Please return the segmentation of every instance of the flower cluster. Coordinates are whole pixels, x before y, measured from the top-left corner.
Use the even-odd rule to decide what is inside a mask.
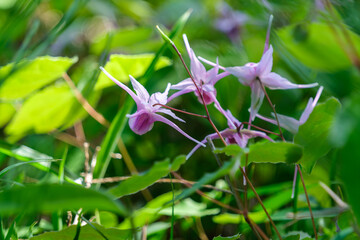
[[[130,76],[131,83],[135,91],[135,93],[125,85],[117,80],[112,76],[103,68],[100,69],[113,81],[130,95],[137,105],[137,109],[135,113],[128,115],[130,128],[136,133],[140,135],[144,134],[151,130],[156,121],[162,122],[170,126],[189,139],[193,141],[197,144],[187,156],[188,158],[200,147],[205,145],[207,138],[212,139],[221,138],[224,142],[237,144],[242,148],[246,147],[249,139],[258,137],[273,141],[264,131],[251,130],[252,122],[256,117],[271,123],[276,124],[294,134],[298,131],[299,126],[305,123],[318,101],[323,89],[324,88],[320,87],[314,99],[310,99],[304,111],[299,120],[279,114],[277,116],[277,120],[257,114],[263,102],[266,92],[265,88],[277,89],[311,88],[318,85],[317,83],[311,84],[295,84],[276,73],[272,72],[273,62],[273,48],[269,43],[270,32],[272,19],[271,16],[267,33],[263,55],[258,63],[250,62],[243,66],[227,67],[220,66],[217,58],[215,63],[197,56],[191,47],[186,35],[184,33],[183,38],[190,61],[190,68],[189,75],[190,77],[172,86],[170,82],[163,93],[157,92],[150,96],[146,89],[134,78]],[[160,114],[167,115],[178,121],[184,122],[181,118],[177,117],[170,109],[174,109],[167,106],[170,101],[177,97],[192,92],[207,110],[207,105],[214,104],[215,108],[227,119],[228,124],[228,128],[218,132],[215,126],[216,132],[205,137],[203,141],[198,141],[190,136],[182,130],[172,121]],[[244,124],[234,117],[230,111],[223,109],[217,99],[216,83],[228,75],[232,75],[238,78],[240,83],[251,88],[251,95],[250,118],[247,129],[244,129]],[[209,64],[213,67],[209,70],[206,70],[202,62]],[[169,98],[168,95],[170,90],[177,90]],[[207,118],[211,122],[209,114]]]

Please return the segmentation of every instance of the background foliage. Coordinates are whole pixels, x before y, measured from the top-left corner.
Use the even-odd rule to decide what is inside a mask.
[[[124,91],[100,73],[99,67],[103,66],[121,81],[127,84],[129,73],[141,81],[151,93],[164,90],[168,82],[175,84],[188,77],[178,58],[162,39],[155,26],[160,25],[174,41],[188,62],[181,34],[186,33],[192,47],[198,55],[213,61],[218,57],[222,66],[239,66],[249,62],[256,62],[261,58],[269,15],[275,16],[270,40],[274,47],[274,70],[294,83],[318,82],[325,89],[317,106],[306,124],[301,127],[292,144],[254,142],[249,149],[249,175],[283,237],[289,239],[304,239],[314,235],[304,193],[300,183],[295,199],[290,199],[294,162],[299,161],[305,170],[304,175],[315,217],[316,226],[321,239],[359,239],[360,206],[359,170],[360,158],[360,101],[359,97],[360,75],[360,2],[348,0],[293,0],[245,0],[237,1],[207,0],[159,1],[87,0],[1,0],[0,5],[0,158],[0,239],[32,238],[37,239],[138,239],[144,235],[149,239],[221,239],[256,238],[242,216],[218,205],[196,193],[199,188],[212,198],[231,206],[235,206],[235,199],[230,193],[223,176],[228,175],[241,187],[242,176],[238,169],[243,151],[237,148],[218,149],[214,152],[227,162],[219,167],[210,148],[199,149],[187,162],[184,157],[195,144],[163,124],[155,124],[151,132],[139,137],[129,129],[125,115],[134,111],[134,104]],[[240,120],[247,119],[250,102],[250,89],[239,84],[237,78],[229,76],[217,84],[219,102]],[[298,118],[310,97],[316,95],[316,88],[315,89],[268,92],[279,113]],[[270,236],[277,238],[253,193],[248,191],[249,216]],[[214,130],[205,120],[183,115],[187,123],[179,126],[196,139],[202,139]],[[202,105],[189,93],[173,101],[172,106],[192,112],[203,113]],[[236,22],[231,31],[218,28],[219,21],[232,14],[222,12],[226,8],[246,15],[246,22]],[[210,115],[220,130],[226,127],[226,120],[210,105]],[[256,119],[255,125],[277,132],[277,127]],[[270,116],[271,109],[265,102],[259,113]],[[175,182],[174,173],[195,184]],[[292,140],[292,134],[285,132],[286,139]],[[297,212],[296,220],[291,212]]]

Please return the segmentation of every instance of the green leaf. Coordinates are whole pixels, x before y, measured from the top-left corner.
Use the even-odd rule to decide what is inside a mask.
[[[150,224],[160,218],[161,216],[162,215],[158,214],[160,210],[164,208],[164,206],[171,206],[166,204],[172,200],[173,196],[173,192],[169,192],[158,196],[139,209],[133,212],[132,216],[125,219],[118,227],[120,229],[128,229],[134,227],[138,228],[139,227]]]
[[[73,225],[69,227],[57,232],[48,232],[29,239],[33,240],[73,240],[76,234],[76,230],[77,226]],[[114,228],[105,228],[105,227],[95,223],[91,223],[97,229],[105,236],[110,240],[126,240],[131,239],[132,235],[132,230],[121,230]],[[91,226],[87,224],[87,225],[81,227],[80,233],[79,240],[104,240],[104,238]]]
[[[174,201],[177,201],[187,197],[192,194],[197,190],[203,186],[201,185],[205,185],[214,181],[222,177],[227,174],[228,174],[232,167],[235,163],[237,159],[237,158],[233,157],[230,161],[225,162],[222,167],[221,167],[216,171],[211,173],[207,173],[193,185],[189,188],[183,191],[181,194],[177,195]]]
[[[91,51],[97,54],[101,54],[105,46],[112,50],[117,48],[122,47],[132,46],[136,44],[142,43],[150,38],[153,32],[152,28],[141,27],[137,28],[124,28],[113,31],[102,35],[96,38],[94,42],[91,46]],[[106,46],[107,42],[108,34],[111,34],[112,39],[110,45],[111,46]]]
[[[235,224],[244,223],[246,222],[243,215],[236,214],[230,213],[224,213],[213,217],[212,219],[215,223],[220,224]],[[266,214],[263,212],[265,211],[260,211],[256,212],[249,212],[249,218],[255,222],[256,223],[262,223],[268,220]]]
[[[235,156],[240,154],[244,151],[243,150],[239,145],[235,144],[230,144],[223,148],[218,148],[214,149],[214,153],[217,154],[223,153],[227,155],[228,156]]]
[[[207,209],[207,205],[204,203],[199,203],[189,198],[188,198],[181,201],[175,205],[174,210],[174,214],[175,216],[184,217],[200,217],[219,214],[220,210],[219,208]],[[168,207],[159,211],[159,214],[168,216],[172,216],[172,207]]]
[[[333,208],[329,208],[319,209],[313,210],[313,214],[314,218],[332,218],[338,216],[342,211],[343,213],[344,209],[339,207],[331,207]],[[290,220],[288,221],[294,220],[293,209],[291,208],[286,208],[288,209],[284,209],[280,210],[273,214],[271,216],[274,221],[285,221]],[[299,219],[312,219],[308,210],[303,210],[305,211],[300,211],[296,212],[296,218]]]
[[[308,239],[312,239],[310,235],[304,232],[296,231],[291,231],[285,234],[287,235],[284,236],[284,240],[286,239],[287,240],[299,240]]]
[[[331,145],[328,139],[330,134],[331,129],[335,118],[335,115],[340,108],[340,104],[338,100],[334,98],[330,98],[325,102],[317,105],[314,109],[306,123],[300,126],[297,134],[295,135],[294,142],[304,147],[303,157],[300,159],[300,163],[303,167],[306,172],[310,173],[315,164],[318,159],[327,154],[330,149],[331,149]]]
[[[45,160],[36,160],[25,162],[16,163],[8,166],[0,171],[0,178],[4,175],[9,171],[12,169],[13,169],[22,165],[35,163],[48,162],[60,161],[58,160],[53,159],[47,160],[43,159]]]
[[[185,162],[186,156],[181,156],[176,158],[173,164],[170,164],[168,159],[160,162],[156,162],[152,168],[149,171],[142,175],[135,175],[126,180],[121,182],[120,184],[113,188],[108,191],[116,197],[119,198],[126,195],[133,194],[148,187],[153,184],[158,180],[163,177],[169,174],[170,171],[177,171],[181,164]]]
[[[2,153],[8,156],[13,157],[18,160],[25,162],[35,161],[40,160],[53,160],[53,158],[49,156],[39,152],[26,146],[22,145],[22,146],[12,149],[4,148],[5,147],[0,147],[0,153]],[[32,164],[32,165],[43,171],[49,171],[50,169],[51,162],[47,162],[43,161],[45,162],[33,163]]]
[[[12,149],[7,147],[0,147],[0,153],[2,153],[10,157],[12,157],[20,161],[27,162],[32,162],[28,164],[30,164],[40,170],[46,172],[50,172],[56,175],[57,175],[57,172],[52,169],[51,168],[51,164],[52,160],[55,161],[52,157],[49,156],[39,152],[26,146],[22,145],[22,146],[15,148]],[[66,176],[65,175],[65,180],[71,183],[75,182],[70,178]],[[46,161],[41,161],[44,160]]]
[[[129,75],[131,75],[135,78],[142,76],[151,63],[155,56],[155,54],[148,54],[130,55],[116,54],[112,54],[109,61],[106,63],[105,68],[111,75],[121,82],[129,82]],[[98,80],[95,86],[95,90],[96,90],[115,85],[115,83],[111,80],[102,72],[101,72]],[[171,65],[171,61],[166,57],[161,57],[155,66],[155,70],[157,70],[165,67]]]
[[[14,114],[16,111],[16,110],[12,104],[6,103],[0,103],[0,128],[4,126],[5,124],[9,122],[11,118]]]
[[[72,108],[75,104],[79,104],[68,86],[64,84],[60,85],[57,85],[48,87],[43,90],[38,92],[27,99],[19,111],[17,112],[12,120],[4,130],[7,134],[21,137],[29,132],[33,131],[37,133],[46,133],[63,126],[69,126],[71,125],[85,114],[84,109],[75,113],[71,112]]]
[[[8,9],[15,5],[15,4],[17,0],[2,0],[4,1],[0,1],[0,9]]]
[[[233,236],[226,237],[218,236],[213,238],[213,240],[238,240],[241,236],[241,234],[239,233]]]
[[[8,77],[2,85],[0,89],[0,99],[16,99],[23,98],[27,96],[34,91],[39,89],[61,77],[63,73],[67,71],[67,69],[77,61],[77,57],[72,58],[62,57],[57,57],[43,56],[30,61],[26,60],[20,63],[17,70]],[[6,77],[9,74],[13,67],[13,63],[11,63],[1,68],[0,69],[0,78]]]
[[[257,143],[250,145],[248,156],[248,164],[253,163],[251,162],[258,163],[285,163],[292,164],[298,162],[303,154],[303,150],[301,146],[288,142],[257,142]],[[242,166],[246,165],[245,164],[245,155],[242,156]]]
[[[318,23],[314,22],[306,25],[288,26],[283,28],[278,31],[279,36],[291,53],[305,65],[313,69],[332,72],[351,67],[352,64],[342,47],[339,43],[339,39],[346,42],[343,35],[337,33],[341,32],[338,26],[332,24]],[[360,51],[360,37],[346,28],[347,33],[355,45],[359,53]]]
[[[90,189],[87,189],[79,185],[67,184],[62,185],[56,184],[45,184],[43,185],[28,185],[24,187],[15,187],[5,190],[0,193],[0,214],[9,215],[25,212],[28,213],[40,213],[44,212],[48,213],[60,210],[76,210],[81,208],[85,211],[98,209],[100,210],[111,211],[122,215],[126,215],[126,210],[119,202],[113,201],[111,196],[101,192]]]
[[[359,118],[358,122],[353,131],[349,137],[347,142],[344,147],[340,150],[339,154],[339,158],[338,165],[339,163],[340,173],[341,179],[343,183],[345,192],[348,198],[348,200],[357,219],[358,224],[360,224],[360,204],[359,206],[360,198],[360,190],[358,185],[359,181],[359,177],[360,161],[360,150],[359,146],[360,136],[360,129]]]

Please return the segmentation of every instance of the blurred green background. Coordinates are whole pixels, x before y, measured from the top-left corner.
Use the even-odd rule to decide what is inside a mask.
[[[319,212],[316,222],[323,239],[356,239],[358,229],[354,216],[360,216],[358,203],[360,199],[359,182],[360,103],[359,98],[360,74],[360,1],[267,0],[241,0],[237,1],[205,0],[161,1],[87,0],[0,0],[0,135],[0,165],[2,169],[24,161],[20,158],[25,156],[30,160],[38,160],[42,158],[63,159],[66,176],[74,180],[84,178],[86,152],[83,145],[87,142],[92,156],[99,145],[103,147],[99,154],[106,173],[103,177],[130,176],[132,171],[123,159],[109,158],[104,147],[112,145],[112,152],[129,155],[139,173],[149,170],[156,161],[188,153],[195,144],[166,125],[156,121],[153,130],[141,136],[132,133],[127,123],[120,126],[114,134],[121,133],[121,144],[113,141],[106,144],[108,130],[85,111],[76,96],[81,95],[109,124],[117,120],[116,115],[127,107],[131,109],[130,101],[125,92],[99,72],[99,66],[107,66],[120,81],[127,83],[129,73],[143,82],[150,93],[163,91],[168,83],[175,84],[187,77],[185,69],[172,49],[166,47],[153,72],[146,71],[164,42],[154,26],[158,25],[168,33],[183,14],[191,8],[192,12],[183,29],[173,39],[188,64],[190,63],[181,36],[185,32],[196,55],[214,62],[217,56],[221,65],[226,67],[243,65],[248,62],[258,62],[262,55],[269,15],[274,15],[270,41],[274,48],[274,64],[273,71],[295,83],[302,84],[317,82],[325,88],[320,103],[332,96],[338,98],[343,106],[331,126],[331,132],[324,140],[333,147],[318,160],[310,175],[305,174],[313,208]],[[199,219],[208,238],[220,235],[233,235],[240,232],[253,239],[248,227],[235,216],[226,215],[221,208],[194,194],[183,206],[178,204],[174,236],[178,239],[202,239]],[[255,186],[264,189],[261,195],[267,201],[272,214],[291,209],[294,202],[289,197],[294,168],[290,164],[258,164],[248,167]],[[62,163],[58,162],[40,163],[49,167],[45,171],[33,164],[18,165],[1,176],[1,187],[4,191],[16,185],[58,183]],[[229,109],[241,122],[249,119],[250,88],[239,84],[235,77],[228,76],[216,84],[218,99],[224,109]],[[62,229],[66,222],[66,212],[49,215],[32,214],[14,220],[14,216],[2,218],[2,229],[13,229],[15,221],[18,236],[24,239],[45,231]],[[268,92],[279,113],[299,118],[309,98],[315,96],[317,89],[277,90]],[[148,194],[139,192],[121,199],[128,208],[137,209],[138,219],[150,214],[156,222],[148,236],[152,239],[168,239],[171,214],[142,213],[150,200]],[[208,172],[214,172],[219,168],[209,148],[201,148],[177,171],[184,179],[196,181]],[[214,131],[206,120],[178,114],[187,123],[178,125],[193,137],[200,140]],[[204,109],[193,94],[186,94],[171,102],[172,107],[204,115]],[[95,212],[104,227],[130,228],[129,219],[106,212]],[[283,234],[293,230],[312,233],[311,221],[307,219],[293,224],[283,220],[277,222]],[[163,196],[160,206],[171,199],[171,185],[159,183],[148,187],[152,197]],[[352,205],[354,211],[334,211],[337,204],[320,185],[322,181],[346,202]],[[226,119],[211,105],[209,111],[215,124],[220,130],[227,128]],[[235,200],[220,192],[210,191],[212,197],[230,204]],[[255,125],[277,132],[277,127],[256,119]],[[304,195],[300,192],[297,205],[300,210],[307,211]],[[270,116],[271,108],[265,101],[260,110],[261,115]],[[74,91],[64,77],[65,71],[79,91]],[[239,171],[231,174],[238,183],[242,181]],[[106,183],[101,186],[107,190],[118,183]],[[221,179],[216,182],[218,188],[227,188]],[[255,209],[259,207],[253,197],[249,204]],[[175,191],[181,191],[185,186],[175,184]],[[285,132],[286,139],[292,141],[291,133]],[[267,226],[263,219],[258,221],[263,227]],[[328,207],[334,212],[324,214]],[[195,209],[187,214],[186,208]]]

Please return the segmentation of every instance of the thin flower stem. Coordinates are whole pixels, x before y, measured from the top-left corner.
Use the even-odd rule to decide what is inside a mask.
[[[215,125],[212,121],[206,104],[204,99],[202,91],[200,91],[199,87],[196,82],[190,71],[187,66],[181,54],[173,42],[171,40],[171,45],[174,49],[179,57],[187,72],[194,84],[200,97],[205,109],[206,113],[207,119],[220,138],[224,145],[227,145],[224,139],[221,134],[218,130]]]
[[[297,164],[297,168],[300,174],[301,179],[303,187],[307,200],[307,202],[311,218],[314,232],[315,236],[315,239],[317,240],[317,233],[314,219],[310,203],[308,196],[306,187],[299,164]],[[285,142],[278,118],[275,108],[270,99],[270,98],[267,93],[265,88],[260,79],[258,79],[262,88],[263,91],[267,99],[269,104],[273,110],[277,123],[279,129],[280,135],[280,136],[284,142]]]
[[[316,240],[318,239],[316,228],[316,227],[313,214],[311,207],[310,202],[307,191],[303,177],[301,169],[298,163],[297,166],[297,167],[300,177],[304,190],[304,191],[306,198],[310,213],[311,218],[314,231],[315,239]]]
[[[256,129],[260,130],[264,132],[268,132],[267,133],[275,135],[280,137],[280,134],[278,134],[274,132],[267,130],[252,124],[248,122],[242,122],[242,124],[245,124],[250,126]]]
[[[280,125],[276,111],[274,106],[271,101],[269,96],[268,95],[264,86],[260,79],[258,79],[259,82],[266,97],[268,102],[274,113],[277,123],[279,130],[280,136],[283,141],[285,141]]]
[[[267,236],[261,229],[261,228],[250,219],[249,218],[249,222],[252,224],[253,224],[254,227],[260,235],[264,240],[269,240],[269,236],[268,238]]]
[[[225,179],[233,195],[234,196],[239,209],[244,209],[243,213],[245,221],[247,222],[249,226],[252,230],[258,239],[261,239],[260,235],[261,235],[258,231],[259,227],[257,225],[257,229],[254,225],[256,225],[255,223],[251,221],[248,215],[248,212],[246,204],[246,198],[245,201],[245,206],[235,191],[233,186],[228,175],[227,176],[226,174]],[[208,136],[207,141],[209,144],[212,151],[213,153],[215,148],[215,147],[213,143],[209,137]],[[222,163],[220,159],[217,154],[214,154],[215,158],[217,162],[220,167],[222,166]]]
[[[310,203],[307,192],[306,187],[302,174],[299,164],[297,164],[297,168],[300,174],[303,187],[307,200],[307,202],[311,217],[313,227],[315,236],[315,239],[317,240],[317,233],[314,219]],[[271,107],[272,108],[276,119],[280,134],[280,136],[284,142],[285,142],[278,118],[275,108],[270,99],[260,79],[258,79],[266,97]]]
[[[244,171],[240,166],[240,169],[248,184],[254,193],[259,203],[262,207],[267,216],[275,231],[278,236],[279,239],[282,240],[282,238],[277,228],[270,215],[266,209],[266,208],[263,203],[260,197],[256,191],[254,187]]]
[[[118,143],[118,145],[117,143],[119,149],[122,154],[122,156],[126,166],[129,170],[132,176],[133,175],[138,175],[139,173],[136,167],[133,162],[131,157],[127,150],[127,149],[122,139],[123,138],[119,138]],[[146,200],[150,202],[153,198],[148,188],[145,189],[141,191],[141,192]]]
[[[225,179],[236,201],[237,205],[239,209],[245,209],[242,202],[237,193],[236,193],[228,175],[225,175]],[[218,155],[214,153],[215,147],[210,137],[207,137],[206,139],[211,149],[214,154],[214,156],[220,168],[223,164],[221,160],[218,156]]]
[[[164,105],[162,104],[158,103],[153,105],[154,106],[158,105],[168,109],[182,113],[189,115],[195,116],[197,117],[206,118],[207,120],[207,116],[193,113],[182,110],[167,106],[168,105]]]

